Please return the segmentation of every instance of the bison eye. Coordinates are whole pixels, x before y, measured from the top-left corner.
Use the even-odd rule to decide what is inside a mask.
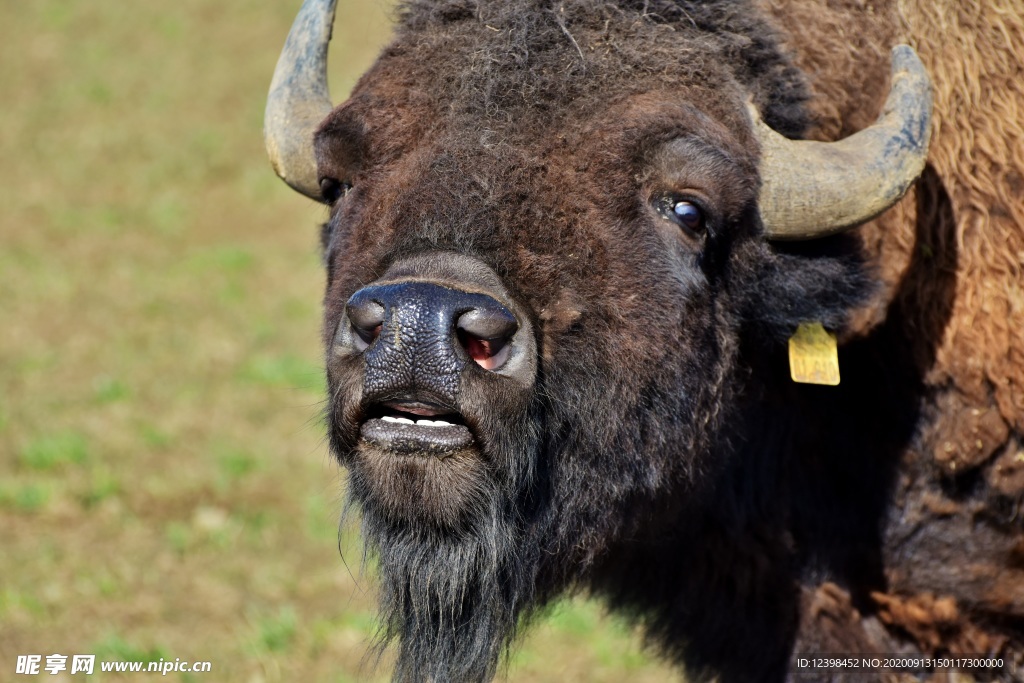
[[[704,221],[703,214],[699,207],[692,203],[687,201],[679,201],[673,205],[672,210],[675,217],[684,227],[696,232],[702,229]]]
[[[351,188],[351,184],[327,177],[320,180],[320,190],[324,201],[329,204],[333,205],[337,200],[346,195]]]
[[[662,216],[694,235],[699,235],[705,231],[706,223],[705,214],[701,207],[693,201],[676,197],[668,196],[659,199],[657,207]]]

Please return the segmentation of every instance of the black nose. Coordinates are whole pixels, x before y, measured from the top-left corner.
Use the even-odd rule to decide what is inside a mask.
[[[364,287],[351,297],[346,306],[348,330],[339,329],[337,343],[367,354],[367,363],[390,362],[394,371],[406,370],[413,373],[443,374],[460,371],[467,357],[486,370],[498,370],[506,363],[510,352],[510,342],[519,328],[516,318],[505,306],[489,295],[459,290],[431,283],[415,281]]]

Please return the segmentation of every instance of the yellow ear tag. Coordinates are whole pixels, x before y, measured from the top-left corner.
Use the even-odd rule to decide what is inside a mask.
[[[825,330],[820,322],[800,323],[794,335],[789,339],[789,357],[791,377],[794,382],[836,386],[840,381],[836,336]]]

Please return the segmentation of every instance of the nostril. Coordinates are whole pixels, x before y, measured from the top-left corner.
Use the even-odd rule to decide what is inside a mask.
[[[458,336],[461,344],[471,358],[481,367],[486,370],[497,370],[507,361],[510,349],[507,343],[508,339],[496,340],[490,340],[480,339],[460,330]]]
[[[383,325],[378,325],[369,330],[353,325],[353,330],[356,335],[354,339],[357,350],[362,351],[369,347],[379,336]]]
[[[456,326],[460,343],[470,357],[481,367],[487,370],[497,370],[507,361],[510,351],[508,343],[520,326],[514,316],[503,307],[494,307],[473,309],[459,316]]]
[[[355,347],[358,351],[364,351],[380,335],[385,313],[384,307],[379,303],[357,293],[349,301],[346,310],[354,334],[352,339]]]

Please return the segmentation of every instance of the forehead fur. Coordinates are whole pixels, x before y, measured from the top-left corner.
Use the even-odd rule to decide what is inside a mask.
[[[434,114],[479,127],[484,123],[496,138],[530,134],[564,125],[566,119],[580,119],[608,103],[650,90],[677,91],[713,117],[728,122],[740,113],[723,91],[743,99],[752,95],[768,123],[785,134],[799,134],[807,126],[802,106],[807,92],[800,76],[779,49],[774,31],[740,0],[702,2],[661,0],[598,2],[583,0],[412,0],[401,7],[397,40],[385,53],[375,72],[383,70],[390,80],[398,78],[405,87],[427,91],[440,109]]]
[[[580,0],[413,0],[400,6],[396,39],[361,81],[346,107],[355,115],[371,112],[375,120],[361,122],[389,135],[417,136],[424,122],[474,133],[471,145],[523,144],[523,140],[551,130],[573,128],[565,124],[589,118],[593,112],[635,94],[656,91],[677,95],[735,130],[745,127],[741,103],[751,97],[770,126],[790,137],[800,136],[808,126],[806,111],[807,86],[781,49],[775,31],[743,0],[722,0],[707,2],[659,0],[609,3]],[[407,139],[390,140],[396,150],[407,146]]]

